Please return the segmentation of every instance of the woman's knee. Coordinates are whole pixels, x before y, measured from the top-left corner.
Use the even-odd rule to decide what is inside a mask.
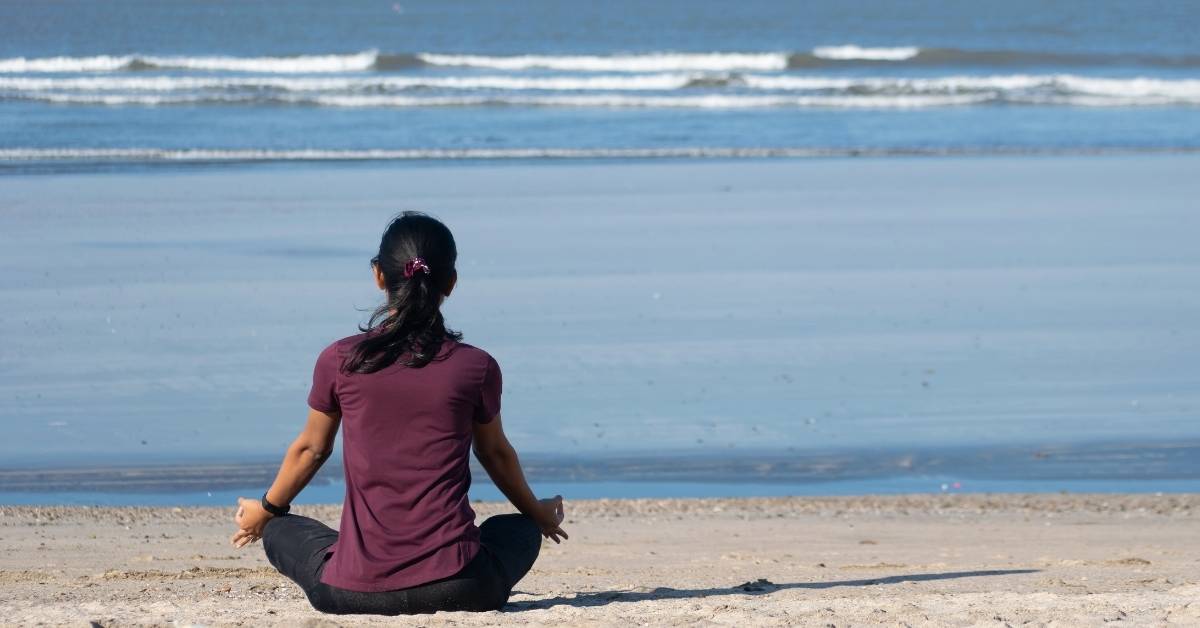
[[[485,520],[481,526],[481,530],[493,530],[500,533],[507,534],[517,533],[526,535],[533,534],[540,534],[540,529],[534,520],[527,515],[516,513],[494,515]]]
[[[540,547],[542,535],[540,528],[532,518],[523,514],[506,514],[489,517],[480,527],[481,533],[485,540],[492,539],[513,540],[525,546]]]
[[[270,563],[278,570],[290,576],[296,564],[301,559],[303,534],[301,517],[290,515],[269,519],[264,526],[261,539],[263,549]]]
[[[524,515],[520,515],[521,519],[520,526],[520,532],[524,540],[531,546],[535,558],[540,549],[543,537],[541,529],[535,521],[530,517]]]
[[[281,528],[286,526],[286,523],[281,523],[284,518],[280,517],[276,517],[268,520],[264,526],[261,539],[263,548],[270,562],[278,568],[275,559],[273,558],[276,554],[281,534]]]

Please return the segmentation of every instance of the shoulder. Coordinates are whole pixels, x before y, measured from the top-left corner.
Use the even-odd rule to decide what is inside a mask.
[[[320,352],[317,359],[318,364],[333,362],[339,365],[346,358],[350,355],[366,334],[360,333],[335,340],[324,347]]]
[[[498,364],[491,354],[484,350],[471,344],[460,342],[455,342],[449,352],[451,358],[460,361],[487,368],[498,368]]]

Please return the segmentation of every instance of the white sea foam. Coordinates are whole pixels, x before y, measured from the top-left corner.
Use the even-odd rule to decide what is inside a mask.
[[[1116,96],[1128,98],[1147,97],[1157,97],[1181,101],[1200,103],[1200,79],[1181,79],[1173,80],[1146,78],[1118,79],[1063,75],[1055,78],[1066,90],[1083,94]]]
[[[147,94],[128,93],[124,94],[36,92],[32,94],[22,96],[21,99],[58,104],[119,106],[149,106],[195,104],[251,104],[264,102],[259,98],[251,94],[238,95],[234,94]]]
[[[901,46],[893,47],[865,47],[849,44],[817,47],[808,52],[658,52],[606,55],[490,55],[434,53],[390,54],[372,50],[341,54],[239,57],[231,56],[129,55],[62,56],[36,58],[18,57],[0,59],[0,73],[81,73],[132,70],[163,70],[289,74],[321,74],[397,70],[413,66],[468,67],[509,71],[538,69],[574,72],[742,72],[775,71],[836,63],[872,62],[917,63],[934,65],[972,63],[985,65],[1023,63],[1027,65],[1073,63],[1109,63],[1122,57],[1114,57],[1014,51],[978,51]],[[1137,62],[1153,65],[1194,66],[1200,63],[1199,57],[1174,58],[1138,57]]]
[[[114,71],[128,66],[133,60],[132,56],[105,56],[86,57],[61,57],[35,58],[31,59],[23,57],[0,59],[0,73],[45,73]]]
[[[196,104],[257,104],[270,103],[349,108],[432,108],[497,106],[587,108],[727,109],[778,108],[867,108],[900,109],[970,105],[988,100],[992,97],[986,94],[869,96],[863,95],[823,95],[801,96],[777,95],[727,95],[717,94],[670,96],[640,96],[625,94],[569,95],[526,95],[415,96],[391,94],[348,94],[292,93],[279,94],[267,99],[254,94],[224,93],[215,94],[171,93],[163,94],[141,93],[83,93],[33,92],[22,95],[20,99],[63,104],[118,106],[126,105],[145,106]]]
[[[215,71],[254,72],[287,74],[296,73],[331,73],[369,70],[375,63],[378,53],[372,50],[360,53],[345,55],[308,55],[289,57],[232,57],[224,56],[202,57],[165,57],[149,56],[140,58],[146,63],[157,68]]]
[[[610,75],[531,77],[501,75],[412,77],[404,76],[309,77],[243,76],[113,76],[56,78],[34,77],[0,77],[0,90],[31,91],[124,91],[161,92],[199,90],[268,89],[284,91],[352,91],[428,88],[463,90],[532,90],[565,91],[603,90],[618,91],[671,90],[685,87],[692,81],[705,76],[700,74],[660,73],[640,75]]]
[[[1061,74],[1049,75],[1004,75],[982,76],[965,75],[923,78],[885,77],[838,77],[778,74],[655,73],[642,75],[524,76],[497,75],[412,77],[400,76],[291,77],[287,76],[135,76],[128,75],[67,77],[0,76],[0,92],[54,92],[63,96],[62,102],[69,102],[72,95],[102,94],[115,96],[186,92],[214,92],[213,97],[259,90],[351,96],[365,92],[386,92],[425,88],[462,91],[538,91],[561,92],[588,91],[634,92],[645,91],[674,91],[696,86],[712,89],[754,90],[782,92],[844,92],[848,95],[932,95],[986,93],[1018,103],[1036,96],[1109,96],[1122,103],[1200,103],[1200,79],[1108,78]]]
[[[375,64],[378,54],[375,50],[342,55],[306,55],[286,57],[178,56],[98,56],[84,57],[18,58],[0,59],[0,73],[52,73],[107,72],[133,68],[138,65],[148,68],[191,70],[274,73],[284,74],[307,73],[331,73],[368,70]]]
[[[688,96],[636,96],[620,94],[597,95],[526,96],[500,97],[481,96],[463,97],[417,97],[382,95],[318,96],[312,99],[315,104],[342,107],[436,107],[497,105],[502,106],[607,108],[660,108],[715,109],[781,108],[917,108],[968,105],[986,100],[988,96],[969,95],[833,96],[819,96],[725,95],[715,94]]]
[[[531,55],[507,56],[456,55],[423,53],[416,56],[429,65],[446,66],[461,66],[507,70],[546,69],[565,71],[614,72],[726,71],[769,71],[786,69],[788,64],[788,53],[657,53],[633,55],[596,56],[584,55],[562,56]]]
[[[949,93],[988,90],[1013,90],[1055,85],[1056,76],[1017,75],[1003,76],[955,76],[931,78],[877,77],[845,78],[817,76],[768,75],[751,75],[741,77],[742,83],[751,88],[769,90],[853,90],[857,92],[886,93]]]
[[[908,94],[835,94],[789,95],[722,94],[643,96],[624,94],[501,95],[423,96],[382,94],[282,93],[267,97],[250,93],[123,93],[85,93],[33,92],[4,98],[78,105],[129,106],[210,105],[261,105],[266,104],[350,108],[418,108],[497,107],[698,109],[830,108],[835,109],[916,109],[1000,103],[1036,105],[1103,107],[1161,106],[1187,104],[1200,104],[1200,100],[1156,95],[1108,95],[1043,93],[1003,94],[998,92],[978,91],[967,93]]]
[[[916,57],[922,49],[913,46],[895,47],[876,47],[866,48],[851,44],[836,46],[825,46],[814,48],[812,53],[815,57],[832,60],[860,60],[883,61],[903,61]]]

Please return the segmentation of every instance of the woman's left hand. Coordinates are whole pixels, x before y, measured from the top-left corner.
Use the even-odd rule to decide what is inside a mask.
[[[237,549],[261,539],[265,524],[274,516],[263,509],[260,502],[238,497],[238,508],[233,520],[239,529],[231,538],[231,542]]]

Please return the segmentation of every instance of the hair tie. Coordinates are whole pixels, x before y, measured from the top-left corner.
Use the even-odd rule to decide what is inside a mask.
[[[415,257],[405,263],[404,270],[404,276],[406,279],[410,279],[419,271],[429,275],[431,272],[429,267],[423,258],[419,257]]]

